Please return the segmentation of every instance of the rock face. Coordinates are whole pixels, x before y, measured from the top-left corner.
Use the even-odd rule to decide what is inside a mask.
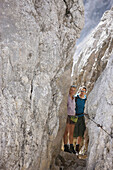
[[[86,161],[83,159],[79,159],[75,154],[71,154],[66,152],[61,151],[60,153],[56,158],[55,164],[58,170],[62,169],[63,170],[86,170]],[[55,170],[56,170],[55,166],[54,169]]]
[[[0,170],[18,170],[27,169],[32,170],[36,169],[45,170],[49,169],[52,160],[60,149],[60,144],[62,136],[64,132],[66,117],[66,105],[68,89],[70,85],[70,78],[72,62],[72,58],[75,48],[74,49],[76,38],[78,38],[84,22],[82,0],[64,0],[60,1],[56,0],[39,0],[18,0],[0,1],[0,44],[1,48],[0,57]]]
[[[78,87],[82,85],[87,85],[87,86],[89,93],[92,89],[94,85],[94,84],[102,72],[105,68],[111,54],[111,53],[113,46],[113,7],[112,9],[104,13],[104,14],[100,22],[93,32],[84,40],[80,46],[79,50],[75,55],[75,65],[73,79],[76,83],[78,86]]]
[[[105,13],[102,18],[99,24],[90,36],[84,41],[80,54],[77,59],[75,66],[75,71],[74,80],[79,86],[82,85],[86,85],[88,89],[88,98],[86,106],[87,106],[86,110],[91,118],[95,120],[94,121],[103,126],[104,129],[111,135],[113,135],[113,7],[112,9],[106,12]],[[88,158],[87,165],[87,170],[94,170],[92,169],[99,170],[103,169],[105,170],[109,169],[112,170],[113,168],[113,138],[112,138],[102,130],[93,123],[94,122],[89,121],[87,125],[88,129],[89,137]]]
[[[92,1],[93,0],[83,0],[84,5],[84,9],[85,13],[84,12],[85,18],[85,24],[83,29],[82,29],[80,37],[77,42],[79,43],[94,29],[98,24],[99,23],[102,16],[106,10],[110,10],[113,4],[113,0],[99,0],[101,1],[96,0]]]
[[[91,93],[89,94],[88,99],[88,112],[90,115],[90,117],[93,117],[94,121],[95,121],[103,126],[103,127],[113,138],[113,54],[112,54],[106,67],[106,68],[101,75],[95,84],[93,89]],[[88,165],[87,163],[88,168],[86,169],[90,170],[92,169],[99,170],[103,169],[104,170],[108,169],[111,170],[113,169],[113,139],[102,130],[95,125],[95,124],[91,122],[90,121],[88,125],[89,135],[89,154]]]

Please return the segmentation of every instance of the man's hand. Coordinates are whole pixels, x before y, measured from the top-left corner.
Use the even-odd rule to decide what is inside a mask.
[[[83,114],[89,119],[90,118],[88,114],[84,113]]]

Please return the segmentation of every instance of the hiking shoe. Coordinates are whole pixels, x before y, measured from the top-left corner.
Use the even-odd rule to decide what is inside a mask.
[[[77,156],[79,153],[79,143],[78,145],[77,143],[76,148]]]
[[[70,149],[69,150],[69,146],[65,144],[64,147],[64,151],[70,153],[72,153]]]
[[[76,152],[78,156],[79,153],[79,144],[77,144],[76,147]]]
[[[76,152],[76,156],[80,155],[78,154],[80,153]]]
[[[76,154],[76,150],[75,152],[73,144],[70,144],[70,151],[75,154]]]

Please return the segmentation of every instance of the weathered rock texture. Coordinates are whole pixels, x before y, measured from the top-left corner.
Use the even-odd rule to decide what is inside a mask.
[[[103,127],[109,134],[113,135],[113,7],[112,9],[106,12],[105,13],[102,18],[99,24],[90,36],[85,41],[75,66],[75,80],[78,85],[86,85],[88,89],[88,93],[90,93],[88,97],[86,110],[90,117],[94,119],[94,121],[103,126]],[[89,136],[89,140],[88,155],[87,170],[108,170],[106,169],[112,170],[113,168],[113,139],[102,130],[93,123],[94,122],[89,121],[89,123],[87,124]]]
[[[110,55],[113,47],[113,9],[112,9],[109,11],[105,12],[101,20],[101,21],[91,34],[79,45],[80,47],[75,56],[75,64],[73,80],[75,81],[78,86],[78,87],[82,85],[87,85],[87,86],[89,93],[92,89],[94,85],[94,84],[102,72],[105,68]]]
[[[61,151],[60,153],[56,158],[55,163],[54,170],[86,170],[86,160],[82,159],[79,159],[75,154],[71,154],[66,152]]]
[[[0,170],[12,170],[27,169],[32,170],[36,169],[45,170],[49,169],[52,158],[54,158],[60,148],[61,139],[64,132],[66,116],[66,105],[68,89],[70,84],[70,76],[71,72],[72,58],[75,48],[74,48],[76,39],[79,35],[84,23],[82,0],[30,0],[0,0],[0,44],[1,48],[0,57]]]
[[[106,67],[106,68],[101,75],[95,84],[93,89],[91,93],[89,94],[88,99],[88,111],[90,115],[90,117],[93,117],[94,121],[95,121],[103,126],[103,127],[107,132],[113,136],[113,54],[112,54]],[[102,130],[96,126],[93,122],[89,122],[88,126],[89,136],[89,156],[87,168],[89,170],[93,169],[98,170],[108,170],[106,169],[112,170],[113,168],[113,139]]]
[[[92,29],[94,29],[98,24],[99,23],[102,16],[106,10],[110,10],[113,4],[113,0],[97,0],[91,1],[93,0],[83,0],[84,5],[84,9],[85,13],[84,12],[85,19],[85,23],[84,28],[83,28],[79,39],[78,42],[80,42],[85,38],[86,38],[87,35],[91,33]]]

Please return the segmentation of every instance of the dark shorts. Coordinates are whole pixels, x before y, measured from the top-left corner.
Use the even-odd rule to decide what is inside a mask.
[[[71,120],[71,116],[68,115],[67,119],[67,123],[70,124],[74,124],[76,123]]]
[[[85,124],[85,120],[84,116],[80,117],[79,117],[76,124],[75,125],[74,133],[74,137],[78,137],[79,136],[83,137],[84,135],[85,130],[86,128]]]

